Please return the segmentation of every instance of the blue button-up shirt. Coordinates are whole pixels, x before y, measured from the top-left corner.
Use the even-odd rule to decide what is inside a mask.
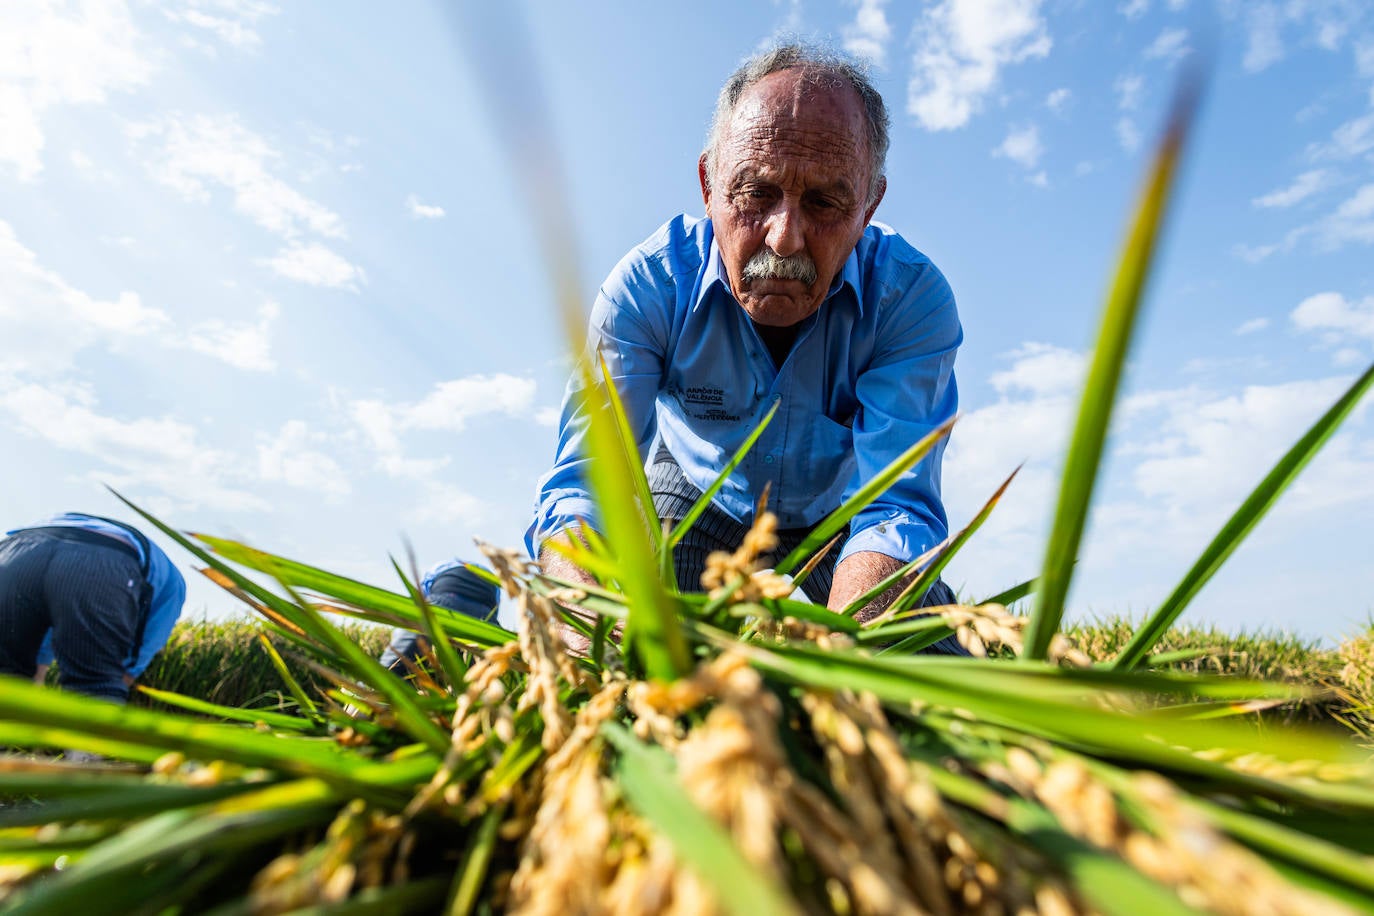
[[[592,311],[589,347],[604,355],[646,459],[661,442],[679,463],[687,479],[704,491],[775,402],[781,406],[766,431],[714,499],[735,520],[749,525],[764,484],[772,481],[769,504],[783,528],[811,527],[915,442],[954,414],[958,403],[953,367],[962,332],[952,293],[941,271],[891,229],[875,222],[867,228],[817,312],[800,323],[792,349],[779,369],[749,317],[731,293],[710,220],[678,216],[627,255],[603,284]],[[943,442],[854,519],[841,556],[872,550],[907,562],[947,538],[947,521],[939,492]],[[575,378],[565,393],[555,465],[540,481],[536,517],[526,536],[532,556],[546,537],[585,520],[595,528],[597,519],[585,482],[585,414],[579,410]]]
[[[54,527],[75,527],[109,536],[132,547],[138,555],[140,564],[148,569],[147,580],[153,591],[147,618],[144,624],[142,642],[132,649],[125,661],[126,672],[132,677],[140,676],[156,654],[166,643],[183,607],[186,591],[184,578],[164,552],[154,543],[147,541],[149,553],[145,555],[142,544],[122,527],[82,513],[64,513],[21,528],[8,531],[7,536],[29,528]],[[41,645],[37,660],[40,664],[50,664],[53,660],[50,631]]]

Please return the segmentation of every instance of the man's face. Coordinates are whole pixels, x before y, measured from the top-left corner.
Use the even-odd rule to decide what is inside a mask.
[[[881,199],[883,187],[869,201],[870,171],[866,123],[861,100],[851,86],[823,89],[806,85],[796,69],[771,74],[745,90],[715,152],[714,187],[707,184],[705,154],[698,165],[707,214],[711,218],[732,293],[752,319],[760,325],[782,327],[793,325],[815,312],[854,247]]]

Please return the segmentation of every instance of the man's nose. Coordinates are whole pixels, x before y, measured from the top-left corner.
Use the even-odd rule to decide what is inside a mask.
[[[803,250],[805,241],[801,214],[797,205],[787,201],[778,204],[769,217],[765,241],[770,249],[780,257],[789,257]]]

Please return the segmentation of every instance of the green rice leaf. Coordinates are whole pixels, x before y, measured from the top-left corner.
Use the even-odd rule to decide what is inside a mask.
[[[1199,88],[1196,82],[1185,82],[1176,98],[1165,133],[1159,145],[1108,295],[1063,472],[1058,502],[1046,552],[1035,607],[1025,635],[1025,657],[1030,660],[1045,659],[1053,635],[1058,632],[1074,566],[1085,526],[1118,387],[1159,235],[1162,229],[1173,181],[1192,122]]]
[[[669,551],[678,544],[709,506],[712,499],[751,450],[773,419],[781,402],[780,396],[772,404],[759,422],[746,438],[710,485],[693,505],[686,515],[675,527],[667,539],[665,546]],[[670,554],[666,554],[667,558],[671,569]]]
[[[1138,630],[1111,665],[1119,670],[1136,666],[1163,636],[1189,603],[1250,532],[1359,402],[1374,381],[1374,365],[1371,365],[1278,462],[1226,523],[1163,603]]]
[[[1038,579],[1032,578],[1013,587],[990,597],[978,602],[977,605],[996,604],[1004,606],[1009,606],[1027,596],[1037,587]]]
[[[271,728],[294,732],[315,731],[315,724],[308,719],[266,710],[231,707],[172,692],[140,685],[136,688],[141,693],[166,705],[219,719],[252,724],[260,723]]]
[[[467,916],[472,913],[478,902],[478,896],[488,873],[498,837],[498,830],[506,809],[503,804],[488,809],[480,822],[472,843],[466,851],[463,862],[455,874],[449,899],[445,912],[449,916]]]
[[[927,434],[905,451],[816,526],[774,569],[781,574],[789,574],[839,532],[856,515],[888,489],[917,463],[943,438],[948,435],[955,422],[955,418],[950,418]]]
[[[317,707],[291,672],[282,658],[265,634],[259,634],[259,642],[267,654],[273,666],[300,708],[313,723],[322,724],[324,720]]]
[[[786,893],[745,860],[727,831],[693,804],[674,775],[672,758],[661,750],[642,743],[623,727],[609,724],[602,727],[602,733],[620,754],[615,776],[629,804],[670,842],[676,855],[693,868],[702,882],[713,889],[718,903],[734,916],[753,916],[799,912]]]

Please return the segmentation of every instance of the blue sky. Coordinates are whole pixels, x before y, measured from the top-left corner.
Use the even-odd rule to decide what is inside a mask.
[[[73,3],[39,0],[0,5],[0,486],[0,520],[17,525],[63,509],[122,515],[105,482],[182,528],[222,534],[382,584],[406,537],[424,565],[453,553],[473,556],[472,537],[515,547],[530,516],[535,480],[551,459],[566,362],[535,224],[556,212],[530,162],[559,162],[584,299],[623,253],[677,212],[701,213],[695,164],[717,88],[740,59],[781,31],[829,41],[869,58],[894,117],[888,193],[877,215],[940,264],[955,290],[967,338],[957,366],[963,412],[944,463],[950,520],[961,526],[1015,465],[1027,463],[1002,506],[946,575],[969,596],[987,595],[1038,573],[1059,462],[1112,257],[1181,60],[1210,44],[1214,73],[1135,347],[1071,604],[1074,615],[1141,614],[1161,600],[1244,495],[1374,354],[1374,11],[1358,0],[1128,0],[1121,2],[999,0],[526,4],[528,57],[489,8],[450,15],[444,5],[196,0]],[[1374,423],[1365,404],[1189,610],[1190,620],[1336,640],[1374,613]],[[552,120],[515,155],[496,138],[491,102],[514,126],[528,125],[522,92],[540,85]],[[233,614],[234,602],[191,574],[190,614]]]

